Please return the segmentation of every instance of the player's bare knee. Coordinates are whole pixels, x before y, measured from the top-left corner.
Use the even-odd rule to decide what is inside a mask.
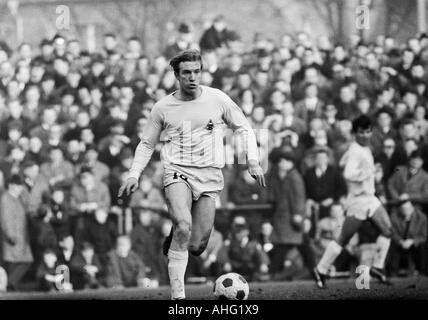
[[[190,238],[191,230],[191,224],[189,221],[183,220],[179,220],[176,224],[174,230],[174,236],[177,241],[181,244],[184,244],[188,242]]]

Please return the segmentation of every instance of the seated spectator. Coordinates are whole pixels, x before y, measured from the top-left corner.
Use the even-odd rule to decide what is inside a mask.
[[[107,287],[117,289],[127,287],[142,287],[146,285],[147,281],[144,264],[136,253],[131,250],[131,242],[128,236],[123,235],[118,237],[115,249],[111,250],[108,254],[106,281]]]
[[[68,200],[66,197],[64,189],[58,187],[52,189],[49,198],[48,204],[52,213],[52,216],[50,222],[51,223],[57,238],[58,239],[62,239],[66,235],[70,234],[71,230],[70,219],[70,212],[71,208]]]
[[[94,174],[96,180],[102,182],[107,183],[109,178],[110,172],[110,168],[106,165],[98,160],[98,155],[99,153],[95,146],[88,146],[83,156],[82,162],[81,166],[78,166],[78,168],[85,167],[87,167],[91,169]]]
[[[408,200],[404,200],[399,206],[399,208],[392,213],[391,218],[393,234],[390,252],[390,264],[391,271],[394,275],[398,274],[400,267],[405,260],[408,272],[408,275],[412,275],[414,271],[422,272],[423,261],[425,257],[425,245],[427,238],[427,229],[428,229],[426,216]]]
[[[72,235],[65,235],[63,239],[59,239],[59,248],[57,258],[59,263],[66,266],[70,268],[71,261],[73,257],[77,254],[77,248],[75,242],[75,240]]]
[[[72,291],[72,286],[68,279],[69,273],[69,269],[65,267],[65,269],[58,261],[57,255],[54,250],[50,249],[46,249],[43,254],[42,260],[38,266],[36,274],[36,277],[38,285],[38,289],[41,291],[55,292],[56,291]]]
[[[155,209],[159,210],[163,210],[167,209],[166,206],[165,200],[162,193],[158,188],[154,187],[150,177],[145,174],[141,176],[139,187],[131,196],[129,204],[129,207],[135,211],[139,207],[143,207]]]
[[[392,200],[406,200],[408,199],[418,201],[426,200],[428,197],[428,173],[422,169],[423,163],[422,155],[420,151],[413,151],[410,155],[407,166],[399,166],[388,182],[388,190]]]
[[[259,242],[250,239],[250,230],[245,218],[242,216],[236,216],[232,224],[230,239],[226,240],[223,246],[219,251],[217,260],[221,268],[221,272],[236,272],[241,274],[250,281],[256,281],[263,275],[267,274],[269,270],[269,259],[267,255],[263,250]]]
[[[100,288],[103,275],[103,266],[100,262],[92,244],[88,242],[84,242],[82,245],[80,250],[78,250],[77,254],[73,256],[70,265],[70,270],[73,275],[73,288],[77,290],[80,289],[95,289]]]
[[[16,175],[12,175],[7,181],[7,190],[1,195],[0,202],[0,222],[2,238],[2,249],[4,265],[8,275],[8,291],[12,291],[19,290],[23,284],[23,279],[30,267],[33,261],[33,257],[29,243],[28,222],[25,208],[25,204],[21,196],[24,189],[23,182],[20,176]]]
[[[102,264],[105,265],[107,257],[108,252],[113,249],[115,244],[116,240],[118,234],[117,227],[112,221],[108,219],[108,212],[104,209],[99,208],[95,210],[94,214],[86,219],[84,224],[82,230],[77,234],[76,239],[78,243],[88,242],[92,244],[94,247],[95,252],[98,256]]]
[[[75,221],[72,221],[72,232],[78,233],[82,230],[85,224],[85,221],[90,220],[90,216],[99,209],[108,212],[110,205],[110,194],[107,186],[103,183],[95,180],[94,174],[90,168],[82,167],[80,172],[79,179],[73,185],[71,191],[71,199],[70,199],[73,216],[71,218]]]
[[[59,185],[65,187],[70,187],[75,176],[74,173],[74,168],[72,164],[64,159],[63,152],[60,147],[53,147],[49,152],[49,160],[41,165],[40,170],[41,174],[48,180],[50,186],[54,186]]]
[[[266,189],[260,188],[258,185],[256,180],[250,175],[246,169],[242,169],[241,173],[235,181],[234,181],[229,189],[230,194],[229,197],[229,201],[236,205],[265,204],[268,202],[268,198]],[[257,209],[252,210],[245,210],[245,214],[250,230],[251,236],[256,236],[260,232],[259,228],[263,219],[263,214]],[[238,216],[244,213],[238,210],[233,213]]]

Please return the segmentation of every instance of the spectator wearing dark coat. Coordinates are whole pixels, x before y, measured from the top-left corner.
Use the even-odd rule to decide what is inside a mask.
[[[421,272],[425,255],[424,251],[427,238],[428,229],[426,216],[409,201],[404,201],[399,206],[399,210],[395,210],[391,215],[392,229],[392,245],[390,251],[391,265],[391,270],[393,273],[397,273],[403,259],[407,259],[407,268]]]
[[[240,175],[238,177],[232,184],[229,190],[230,194],[229,201],[236,205],[265,204],[268,202],[268,198],[266,189],[260,188],[258,185],[256,180],[249,174],[247,170],[242,170]],[[263,214],[260,210],[245,210],[245,215],[249,226],[250,230],[252,236],[256,236],[260,232],[260,228],[261,222],[264,219]],[[244,213],[238,210],[235,213],[235,215],[240,215]]]
[[[422,169],[423,161],[420,151],[412,152],[407,166],[399,166],[388,182],[388,190],[392,200],[403,200],[410,199],[418,201],[426,201],[428,198],[428,174]]]
[[[226,27],[226,23],[223,16],[219,16],[214,19],[212,26],[206,30],[202,35],[200,42],[200,46],[201,50],[214,50],[223,46],[227,45],[228,36],[228,32]]]
[[[95,252],[98,256],[102,264],[105,265],[107,258],[108,252],[114,248],[118,234],[117,228],[115,224],[108,219],[108,212],[103,209],[97,209],[92,217],[86,220],[82,230],[77,235],[76,242],[80,244],[84,242],[90,242],[94,247]]]
[[[19,290],[22,284],[22,280],[29,269],[33,261],[33,257],[29,243],[28,222],[28,218],[26,212],[26,201],[21,197],[24,189],[23,182],[20,176],[16,175],[12,175],[7,181],[7,190],[2,195],[0,201],[0,222],[2,238],[3,259],[8,276],[8,284],[9,290]]]
[[[319,219],[329,216],[329,213],[331,205],[346,193],[346,186],[341,175],[340,171],[329,163],[329,159],[327,149],[323,148],[318,148],[314,150],[315,152],[315,166],[307,170],[304,175],[305,188],[307,197],[307,206],[319,210],[319,214],[318,212]]]
[[[117,240],[116,247],[108,253],[107,274],[106,283],[108,288],[118,288],[143,286],[146,278],[145,268],[144,264],[136,253],[131,250],[131,242],[128,236],[120,236]]]
[[[77,290],[80,289],[96,289],[100,287],[103,280],[104,273],[103,266],[94,250],[94,248],[92,244],[88,242],[84,242],[81,246],[76,255],[73,256],[70,263],[70,271],[73,275],[73,288]]]
[[[293,247],[297,247],[301,253],[307,267],[311,270],[315,266],[314,256],[309,247],[307,235],[304,234],[306,214],[306,195],[304,181],[294,165],[295,158],[291,153],[281,152],[276,154],[274,161],[276,163],[272,177],[269,183],[274,208],[271,220],[273,226],[273,230],[271,239],[274,246],[272,253],[271,270],[273,274],[281,272],[283,268],[284,261],[288,251]]]
[[[244,216],[236,216],[232,223],[231,234],[229,239],[225,241],[223,246],[218,253],[218,262],[222,272],[236,272],[241,274],[248,279],[254,280],[258,280],[260,276],[268,273],[269,258],[258,241],[250,239],[249,234],[249,227]]]

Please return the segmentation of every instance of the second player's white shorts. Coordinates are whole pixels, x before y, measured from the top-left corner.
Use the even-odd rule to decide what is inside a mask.
[[[165,163],[164,166],[164,174],[163,178],[164,188],[173,183],[185,183],[191,191],[193,200],[198,200],[203,195],[209,196],[215,199],[223,189],[224,185],[224,180],[221,168],[209,167],[202,167],[204,168],[195,167],[181,166],[169,163]]]
[[[348,196],[345,203],[345,208],[346,216],[352,216],[360,220],[365,220],[373,216],[376,210],[382,205],[380,201],[376,196],[372,195],[360,195],[356,196]]]

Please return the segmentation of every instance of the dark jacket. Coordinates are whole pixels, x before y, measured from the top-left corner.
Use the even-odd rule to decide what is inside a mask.
[[[125,287],[134,287],[138,285],[138,280],[145,278],[145,266],[137,254],[131,250],[128,255],[128,256],[124,258],[120,256],[113,250],[108,253],[107,274],[106,282],[108,287],[112,287],[121,285]]]
[[[422,212],[415,208],[415,210],[410,219],[409,226],[400,213],[396,211],[392,213],[391,217],[392,229],[393,233],[392,238],[394,242],[399,243],[400,240],[410,239],[414,239],[414,245],[418,246],[425,243],[427,239],[427,234],[428,230],[427,223],[427,218]]]
[[[272,242],[279,244],[292,244],[301,245],[303,238],[303,231],[302,224],[298,225],[293,222],[293,215],[300,215],[303,219],[305,216],[305,210],[306,194],[303,180],[299,172],[294,167],[282,180],[277,173],[273,175],[269,184],[271,189],[271,194],[273,198],[274,211],[272,217],[273,232],[272,235]]]

